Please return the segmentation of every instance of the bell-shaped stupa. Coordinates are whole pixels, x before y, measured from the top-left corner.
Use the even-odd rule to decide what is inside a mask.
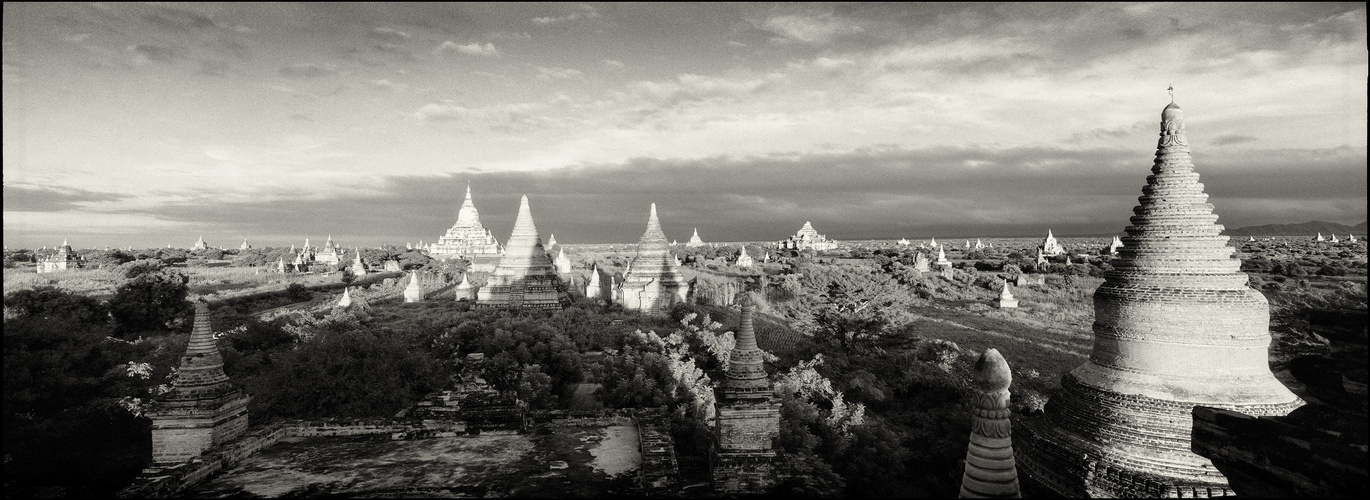
[[[637,310],[650,315],[665,316],[674,304],[685,302],[688,286],[672,255],[659,222],[654,202],[651,206],[647,228],[640,240],[636,255],[630,262],[622,283],[616,291],[616,301],[629,310]]]
[[[497,267],[477,293],[477,305],[488,307],[561,309],[569,299],[550,257],[547,253],[538,234],[530,209],[527,195],[521,198],[519,210],[513,230]]]
[[[691,238],[689,240],[686,245],[686,247],[700,247],[705,246],[705,242],[703,242],[698,233],[697,227],[695,228]]]
[[[1019,468],[1037,482],[1063,496],[1157,497],[1231,494],[1225,477],[1205,458],[1191,452],[1192,407],[1199,405],[1228,409],[1255,416],[1281,416],[1304,404],[1269,371],[1270,315],[1267,299],[1250,286],[1219,223],[1192,163],[1181,110],[1172,102],[1163,112],[1156,158],[1112,269],[1094,295],[1094,346],[1088,362],[1062,377],[1061,389],[1047,404],[1044,417],[1027,422],[1018,449]]]

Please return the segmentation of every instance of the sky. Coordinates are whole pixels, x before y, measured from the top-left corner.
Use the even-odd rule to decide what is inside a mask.
[[[212,247],[289,245],[330,235],[343,246],[432,242],[453,224],[469,182],[484,225],[506,241],[524,193],[541,234],[564,243],[635,242],[645,229],[649,203],[656,202],[666,236],[685,242],[694,227],[705,241],[775,241],[793,234],[807,221],[831,239],[899,238],[1122,234],[1153,162],[1161,109],[1173,98],[1184,108],[1194,161],[1222,223],[1228,227],[1318,220],[1354,224],[1367,219],[1367,33],[1365,4],[941,4],[240,4],[7,4],[3,6],[3,239],[8,248],[48,246],[190,246],[201,234]]]

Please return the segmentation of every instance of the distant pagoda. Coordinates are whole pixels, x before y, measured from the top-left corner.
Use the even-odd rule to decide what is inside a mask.
[[[314,254],[314,260],[318,262],[324,263],[336,266],[341,262],[340,248],[335,244],[331,238],[330,233],[325,243],[321,249]]]
[[[798,250],[811,249],[815,251],[823,251],[832,249],[836,247],[836,243],[827,240],[826,236],[818,233],[812,226],[811,222],[806,221],[799,231],[794,235],[778,243],[779,248],[790,250]]]
[[[486,229],[479,220],[479,214],[473,203],[471,188],[468,182],[464,201],[458,212],[457,221],[439,240],[428,247],[429,254],[436,259],[465,259],[472,262],[472,270],[484,273],[493,271],[498,262],[503,249],[499,244],[492,232]]]
[[[685,247],[701,247],[707,245],[699,236],[697,228],[694,229],[692,236],[687,243]]]
[[[169,391],[152,404],[146,414],[152,421],[152,460],[159,464],[177,464],[199,456],[207,449],[230,441],[244,434],[248,426],[248,414],[247,405],[250,399],[241,389],[232,385],[223,370],[223,361],[210,325],[208,306],[203,301],[196,303],[194,323],[186,351],[182,357]]]
[[[1049,229],[1047,237],[1043,241],[1040,247],[1044,255],[1049,256],[1058,256],[1065,252],[1064,248],[1062,247]]]
[[[569,300],[563,284],[556,271],[551,258],[543,246],[532,217],[527,196],[521,198],[520,206],[514,228],[497,267],[477,293],[477,305],[484,307],[562,309]]]
[[[656,206],[652,202],[647,228],[639,242],[636,256],[631,260],[623,281],[616,292],[616,301],[623,305],[625,309],[637,310],[649,315],[662,316],[668,314],[674,304],[686,302],[688,286],[671,254],[657,215]]]
[[[743,293],[739,299],[741,303],[741,317],[734,348],[731,352],[722,391],[723,398],[716,408],[716,442],[710,462],[713,487],[716,493],[727,495],[766,492],[775,482],[773,439],[778,436],[781,404],[775,396],[763,364],[763,353],[757,345],[753,322],[756,305],[750,293]]]
[[[735,265],[740,268],[748,268],[754,265],[755,263],[754,259],[747,253],[744,245],[738,255]]]
[[[80,261],[65,238],[63,244],[57,249],[57,253],[51,255],[39,257],[36,268],[36,273],[47,273],[63,271],[80,267]]]
[[[203,251],[209,248],[201,235],[198,240],[193,245],[191,249],[193,251]]]
[[[240,251],[245,251],[251,249],[252,247],[248,242],[246,238],[245,237],[242,243],[239,248]]]
[[[1163,110],[1156,158],[1118,254],[1095,294],[1094,347],[1088,362],[1062,377],[1060,391],[1049,400],[1043,417],[1026,421],[1016,446],[1019,470],[1062,497],[1187,497],[1231,494],[1226,478],[1205,458],[1191,452],[1192,409],[1197,405],[1228,409],[1255,416],[1283,416],[1304,403],[1275,378],[1269,368],[1269,306],[1264,296],[1250,287],[1208,199],[1191,160],[1181,109],[1172,102]]]

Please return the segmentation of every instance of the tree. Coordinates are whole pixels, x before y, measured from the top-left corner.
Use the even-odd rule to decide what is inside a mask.
[[[188,295],[188,277],[175,271],[166,270],[139,274],[119,287],[110,301],[111,314],[116,321],[116,330],[121,337],[126,337],[133,333],[177,328],[191,312],[191,305],[186,299]]]
[[[22,315],[42,319],[60,319],[66,321],[73,321],[80,324],[104,324],[108,322],[109,308],[95,299],[66,292],[53,287],[39,287],[34,289],[17,291],[4,297],[4,307]]]
[[[812,313],[811,326],[815,340],[822,344],[836,347],[848,354],[875,346],[877,341],[897,341],[897,331],[914,317],[907,309],[915,299],[908,289],[891,276],[883,273],[851,272],[838,271],[819,274],[809,271],[813,281],[826,284],[816,311]]]

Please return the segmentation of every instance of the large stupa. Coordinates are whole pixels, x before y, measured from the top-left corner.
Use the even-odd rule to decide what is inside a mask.
[[[651,205],[647,228],[639,242],[636,256],[630,262],[622,283],[616,291],[615,300],[629,310],[637,310],[650,315],[665,316],[674,304],[684,302],[689,288],[669,250],[669,246],[659,223],[655,203]]]
[[[1051,398],[1042,417],[1026,421],[1016,450],[1020,470],[1038,484],[1063,496],[1188,497],[1232,494],[1225,477],[1205,458],[1191,452],[1192,409],[1197,405],[1229,409],[1256,416],[1281,416],[1304,404],[1269,371],[1270,313],[1266,298],[1251,288],[1220,225],[1192,163],[1181,109],[1172,102],[1162,111],[1161,132],[1155,161],[1118,255],[1094,296],[1094,346],[1088,362],[1062,377],[1060,392]]]
[[[505,248],[505,252],[484,286],[480,287],[477,293],[477,306],[509,308],[528,308],[561,309],[569,301],[565,287],[542,243],[530,211],[527,195],[522,197],[514,228]]]
[[[440,259],[466,259],[472,262],[471,271],[486,272],[492,271],[497,264],[502,250],[493,233],[485,228],[480,221],[478,212],[473,203],[470,185],[468,184],[463,204],[459,210],[456,223],[441,236],[436,243],[431,244],[427,249],[432,257]]]

